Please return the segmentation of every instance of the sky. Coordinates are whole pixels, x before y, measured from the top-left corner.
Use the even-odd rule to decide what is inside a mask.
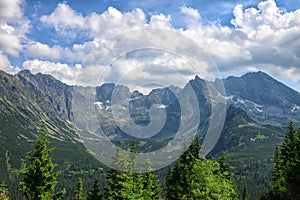
[[[296,90],[300,91],[300,0],[231,0],[166,0],[162,1],[154,0],[87,0],[61,1],[57,0],[49,1],[23,0],[0,0],[0,70],[13,74],[17,73],[21,70],[27,69],[34,73],[39,72],[49,74],[65,83],[72,85],[98,85],[105,82],[114,82],[126,84],[135,89],[149,87],[149,85],[166,85],[170,84],[181,86],[197,74],[204,78],[226,77],[231,75],[239,76],[248,72],[263,71]]]

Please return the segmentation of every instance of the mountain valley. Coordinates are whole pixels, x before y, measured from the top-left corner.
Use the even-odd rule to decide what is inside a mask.
[[[151,125],[151,120],[159,121],[163,118],[152,119],[151,115],[161,116],[161,110],[165,110],[166,122],[157,134],[145,139],[141,135],[139,151],[152,151],[160,148],[173,138],[179,128],[181,121],[180,99],[188,98],[187,91],[190,85],[196,95],[200,113],[188,110],[192,117],[199,113],[200,122],[197,129],[201,139],[205,138],[210,122],[211,109],[215,102],[214,92],[209,89],[213,88],[217,92],[220,79],[213,82],[205,81],[197,76],[182,88],[172,86],[165,88],[153,89],[147,96],[137,91],[131,92],[127,86],[117,85],[113,83],[105,83],[101,86],[93,87],[70,86],[63,83],[49,75],[39,73],[35,75],[25,69],[14,76],[0,71],[0,160],[0,181],[4,180],[10,184],[11,191],[16,191],[17,186],[13,183],[17,176],[13,171],[21,167],[21,160],[30,149],[30,144],[36,139],[40,124],[45,123],[51,145],[56,149],[52,159],[61,166],[62,173],[60,181],[67,177],[67,181],[61,181],[61,187],[64,187],[81,175],[91,179],[96,176],[101,178],[106,171],[106,167],[93,157],[93,153],[83,145],[82,139],[78,133],[90,124],[86,125],[87,116],[96,112],[98,116],[94,120],[87,120],[91,124],[97,124],[108,138],[118,144],[122,141],[127,141],[134,138],[120,128],[114,120],[113,109],[117,111],[125,108],[129,110],[129,116],[138,125],[144,127]],[[283,141],[284,135],[288,122],[292,120],[298,125],[300,121],[300,94],[262,72],[247,73],[241,77],[229,77],[223,80],[226,93],[219,92],[219,96],[225,101],[226,114],[222,131],[214,147],[208,156],[218,157],[223,150],[228,158],[228,163],[233,166],[232,171],[241,191],[246,185],[254,200],[267,189],[271,179],[275,146]],[[92,136],[100,131],[92,125],[90,129],[86,129]],[[90,105],[93,111],[81,108],[78,103]]]

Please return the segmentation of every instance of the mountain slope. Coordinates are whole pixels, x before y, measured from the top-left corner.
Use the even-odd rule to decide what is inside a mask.
[[[55,151],[51,156],[54,160],[54,162],[59,164],[62,174],[59,178],[59,187],[66,187],[68,194],[65,196],[70,196],[73,188],[72,183],[77,176],[87,172],[90,177],[102,175],[102,171],[97,171],[101,165],[86,149],[80,141],[75,128],[68,120],[67,105],[63,95],[71,88],[67,86],[47,75],[33,75],[28,71],[23,71],[15,76],[10,75],[0,71],[0,180],[4,180],[9,183],[11,199],[19,199],[17,182],[18,178],[13,171],[20,168],[22,159],[24,158],[27,152],[32,150],[31,145],[36,138],[41,122],[44,122],[48,133],[48,138],[50,142],[50,147],[54,147]],[[93,174],[89,174],[89,170],[94,170]],[[75,172],[79,175],[75,175],[69,174]],[[68,179],[63,178],[70,176]]]
[[[300,116],[300,94],[263,72],[247,73],[241,77],[229,77],[223,80],[226,91],[226,95],[228,96],[230,104],[243,108],[252,118],[261,123],[265,124],[282,125],[287,124],[291,120],[299,122]]]
[[[95,113],[88,113],[89,109],[79,109],[73,105],[75,99],[102,114],[107,118],[100,118],[102,128],[107,131],[107,135],[117,143],[132,138],[122,131],[114,122],[114,118],[110,118],[112,106],[117,106],[118,109],[128,108],[130,116],[135,123],[143,127],[151,124],[150,112],[159,113],[164,109],[167,115],[166,122],[157,135],[147,139],[143,146],[139,146],[139,150],[152,151],[160,148],[165,145],[168,141],[177,131],[182,118],[179,102],[180,97],[186,103],[190,102],[188,90],[190,86],[195,92],[200,111],[200,121],[199,132],[204,136],[210,121],[211,107],[215,100],[209,98],[210,92],[207,84],[211,84],[217,89],[220,80],[213,82],[207,82],[197,76],[182,89],[171,86],[167,88],[154,89],[147,96],[137,91],[131,92],[127,86],[121,86],[111,83],[107,83],[95,88],[91,87],[69,86],[55,79],[51,75],[39,74],[34,75],[25,70],[13,76],[0,71],[0,173],[3,179],[9,183],[10,175],[6,161],[10,160],[12,168],[19,168],[21,159],[30,148],[30,144],[37,138],[36,134],[41,121],[45,122],[51,144],[55,149],[54,160],[59,163],[62,168],[63,174],[60,178],[61,186],[72,188],[70,181],[82,175],[88,177],[101,176],[102,172],[97,169],[102,166],[87,150],[77,134],[78,127],[84,126],[87,122],[85,115]],[[300,116],[300,94],[284,85],[263,72],[245,74],[241,77],[229,77],[223,80],[227,94],[223,95],[229,105],[223,131],[211,155],[216,156],[222,151],[226,152],[231,165],[235,167],[233,172],[241,190],[246,183],[251,194],[259,195],[267,186],[270,179],[272,166],[272,158],[275,145],[282,141],[283,133],[282,126],[292,119],[299,122]],[[99,128],[99,119],[96,118],[97,129],[87,130],[95,134]],[[187,113],[192,115],[197,113],[191,105]],[[114,91],[115,99],[116,105],[112,105],[112,97]],[[77,116],[73,116],[76,110]]]

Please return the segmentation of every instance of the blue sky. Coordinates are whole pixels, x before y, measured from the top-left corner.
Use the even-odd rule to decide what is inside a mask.
[[[116,80],[134,66],[145,65],[145,61],[121,58],[109,69],[100,62],[93,63],[86,61],[94,49],[99,47],[106,40],[112,44],[111,37],[128,31],[132,31],[143,28],[156,28],[170,30],[190,39],[206,52],[218,69],[222,77],[233,75],[239,75],[252,71],[262,70],[300,92],[300,0],[243,0],[185,0],[166,0],[162,1],[152,0],[104,0],[100,1],[90,0],[83,1],[79,0],[70,1],[2,0],[0,4],[0,69],[13,74],[23,69],[28,69],[35,73],[47,73],[68,84],[94,85],[99,82],[99,74],[103,75],[100,82]],[[192,78],[194,74],[193,70],[188,68],[181,60],[166,52],[152,59],[156,61],[155,65],[163,67],[162,63],[171,60],[177,71],[185,71],[186,79]],[[153,63],[146,73],[139,74],[138,78],[150,81],[164,79],[162,75],[158,76]],[[115,47],[110,46],[110,48],[102,48],[100,52],[108,52],[112,55]],[[207,77],[210,70],[204,67],[200,71],[202,76]],[[175,47],[170,44],[170,49],[177,51]],[[139,81],[135,81],[132,85],[138,85]],[[146,38],[137,38],[144,41]],[[105,57],[100,55],[101,59]]]

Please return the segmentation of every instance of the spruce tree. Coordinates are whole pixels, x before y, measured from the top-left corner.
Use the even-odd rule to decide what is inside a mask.
[[[25,159],[31,164],[27,165],[26,163],[22,165],[20,172],[22,180],[19,184],[21,191],[27,199],[32,200],[46,200],[59,199],[65,194],[65,190],[60,191],[55,193],[55,187],[57,183],[56,177],[58,176],[59,172],[53,172],[56,166],[52,161],[48,154],[54,150],[47,147],[48,141],[46,138],[47,134],[43,125],[40,132],[40,139],[37,139],[33,145],[34,151],[29,152]]]
[[[136,174],[134,173],[136,165],[136,161],[135,160],[137,152],[135,150],[135,142],[132,142],[130,150],[130,154],[122,154],[121,148],[118,148],[113,164],[114,168],[109,170],[107,176],[108,189],[106,191],[106,198],[111,200],[120,199],[129,200],[138,199],[142,197],[143,181],[141,174]]]
[[[127,154],[123,155],[120,150],[118,150],[114,160],[114,169],[109,170],[107,177],[107,182],[109,187],[106,192],[106,199],[113,200],[117,199],[128,200],[138,200],[136,199],[146,200],[159,199],[160,197],[161,190],[159,182],[156,177],[156,175],[152,172],[150,167],[150,163],[148,163],[149,167],[148,172],[143,174],[135,173],[135,170],[137,166],[136,157],[137,153],[135,149],[135,143],[133,142],[130,149],[131,154]]]
[[[285,139],[282,145],[281,153],[282,161],[282,168],[285,170],[282,170],[281,175],[279,179],[275,180],[274,185],[278,187],[273,189],[273,191],[282,191],[279,195],[285,198],[294,196],[295,192],[297,192],[298,188],[294,189],[294,185],[296,185],[296,180],[297,174],[296,174],[299,161],[297,159],[297,154],[300,152],[297,152],[297,143],[298,137],[295,130],[294,123],[291,121],[289,124],[287,132],[285,136]]]
[[[158,179],[157,178],[157,177],[152,170],[150,161],[149,163],[148,161],[149,168],[148,166],[147,172],[142,175],[143,187],[143,192],[142,196],[144,200],[156,200],[160,199],[162,190]]]
[[[300,130],[299,128],[296,135],[296,139],[295,156],[295,164],[293,168],[294,176],[294,180],[292,186],[292,190],[293,190],[296,197],[299,198],[300,198],[300,165]]]
[[[181,173],[182,169],[179,158],[178,160],[176,160],[173,167],[169,166],[167,175],[166,180],[166,199],[174,200],[178,199],[182,196],[184,184],[182,182],[184,174]]]
[[[82,183],[82,179],[80,177],[77,182],[76,189],[75,188],[74,198],[72,199],[77,200],[85,200],[85,196]]]
[[[289,176],[290,171],[293,166],[295,163],[295,153],[297,140],[296,136],[297,137],[293,122],[290,122],[289,124],[287,133],[286,133],[284,141],[282,147],[281,153],[283,161],[283,165],[286,167],[287,171],[287,176]]]
[[[232,178],[230,171],[229,173],[230,167],[226,162],[226,157],[224,152],[222,152],[218,160],[218,162],[220,166],[220,171],[221,173],[226,179],[231,180]]]
[[[196,139],[192,142],[190,148],[189,146],[189,151],[191,155],[193,160],[200,159],[200,149],[201,151],[200,139],[198,135],[194,138]]]
[[[181,156],[175,163],[173,169],[169,169],[168,174],[166,180],[166,198],[169,199],[189,199],[191,194],[191,182],[190,180],[193,175],[192,173],[192,169],[196,161],[200,159],[200,148],[201,150],[200,140],[198,136],[197,136],[193,142],[191,144],[187,151],[184,152]]]
[[[275,168],[273,174],[272,180],[274,181],[278,179],[280,179],[281,176],[284,175],[282,163],[282,159],[281,152],[278,146],[278,144],[275,149],[274,164]]]
[[[288,128],[284,141],[280,149],[276,146],[275,152],[274,163],[275,169],[274,169],[272,181],[270,185],[270,191],[263,195],[261,199],[274,199],[283,200],[292,199],[296,199],[300,197],[300,190],[299,192],[300,184],[300,159],[299,161],[300,155],[300,147],[299,134],[300,136],[299,130],[296,134],[295,128],[293,122],[290,122]]]
[[[87,198],[87,200],[101,200],[102,198],[102,197],[99,185],[98,184],[99,181],[98,180],[94,180],[93,184],[91,188],[88,193]]]

